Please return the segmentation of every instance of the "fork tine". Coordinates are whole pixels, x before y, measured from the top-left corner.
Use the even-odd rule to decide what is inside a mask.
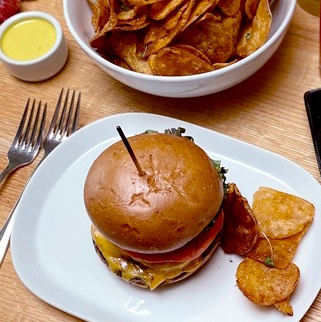
[[[35,116],[35,100],[33,100],[30,113],[29,114],[30,106],[30,97],[28,100],[15,136],[7,154],[8,163],[5,169],[0,174],[0,182],[13,171],[22,166],[29,164],[34,160],[38,153],[42,142],[45,123],[47,103],[42,112],[42,105],[41,101],[39,102],[36,114]]]
[[[23,115],[22,116],[18,129],[14,138],[13,142],[19,142],[20,140],[21,135],[24,128],[26,117],[27,119],[28,109],[29,111],[30,98],[28,98]]]
[[[33,100],[32,106],[28,121],[25,131],[24,136],[19,139],[19,143],[24,143],[28,142],[28,140],[30,133],[31,128],[33,120],[33,118],[35,107],[35,100]]]
[[[77,129],[78,121],[80,112],[81,96],[81,92],[80,94],[79,92],[76,106],[76,110],[75,112],[72,126],[71,130],[69,134],[74,133]]]
[[[79,117],[80,109],[81,97],[81,93],[78,94],[75,113],[74,111],[75,91],[73,91],[71,99],[69,106],[69,110],[66,123],[64,128],[61,132],[61,134],[65,134],[68,136],[76,131]],[[64,108],[66,108],[67,104],[67,97],[66,99]],[[73,112],[74,112],[74,116],[72,117]],[[68,92],[69,94],[69,89]]]
[[[67,128],[68,128],[70,121],[71,114],[73,109],[74,99],[74,92],[71,99],[71,101],[69,111],[67,117],[66,123],[64,128],[63,125],[66,115],[66,112],[68,104],[69,94],[69,89],[68,89],[66,94],[64,103],[63,110],[61,114],[59,125],[59,128],[58,126],[60,133],[58,134],[62,135],[65,134]]]
[[[25,144],[26,144],[28,148],[37,146],[37,140],[35,143],[35,138],[36,138],[39,121],[41,109],[41,104],[42,106],[41,100],[38,104],[38,106],[36,116],[35,118],[33,128],[29,140],[26,134],[24,138],[25,140]],[[41,130],[41,127],[43,127],[43,124],[41,123],[39,130]],[[44,112],[45,113],[46,108],[46,104],[45,103]],[[41,135],[41,132],[39,132],[38,136]],[[30,123],[31,125],[31,119],[29,119]],[[32,112],[31,116],[33,114]],[[34,108],[34,103],[33,106]],[[42,118],[43,120],[43,117]]]
[[[79,92],[76,105],[76,108],[74,107],[75,103],[75,91],[72,92],[70,103],[69,101],[70,93],[69,88],[66,92],[65,98],[63,103],[63,98],[64,88],[62,88],[60,93],[52,119],[48,130],[44,138],[43,142],[42,147],[45,151],[42,159],[46,158],[46,156],[50,154],[53,149],[73,133],[77,130],[78,119],[80,112],[80,102],[81,96]]]
[[[62,136],[68,136],[76,131],[79,117],[80,109],[81,97],[81,93],[78,94],[77,102],[75,111],[74,112],[75,98],[75,91],[72,92],[71,98],[68,104],[70,93],[69,88],[66,93],[62,111],[60,117],[58,124],[54,130],[58,134]],[[62,101],[62,96],[63,90],[62,88],[61,95],[58,100],[57,107],[55,113],[55,115],[57,111],[57,114],[54,121],[57,122],[58,115]]]
[[[45,104],[43,109],[41,118],[40,125],[39,124],[41,108],[41,100],[38,105],[37,114],[34,120],[33,130],[28,142],[32,142],[25,144],[28,149],[21,148],[21,146],[17,149],[10,154],[11,158],[9,158],[9,151],[8,154],[9,163],[6,168],[0,175],[0,181],[7,175],[17,168],[17,167],[31,163],[34,160],[38,153],[43,140],[44,130],[47,111],[47,104]],[[0,269],[5,256],[8,249],[10,238],[10,234],[12,227],[12,219],[14,215],[14,212],[19,202],[22,195],[21,194],[8,217],[0,231]],[[29,99],[23,115],[22,121],[18,128],[18,132],[21,134],[24,127],[24,121],[27,116],[28,112],[29,104],[30,99]],[[28,124],[33,116],[29,115],[29,119]],[[34,110],[35,102],[34,100],[33,108]],[[36,168],[39,166],[39,162]],[[23,151],[23,154],[20,152]]]
[[[52,119],[48,129],[48,132],[46,133],[50,133],[54,131],[56,126],[56,124],[60,110],[61,106],[61,103],[63,95],[64,89],[61,90],[61,91],[57,102],[55,111],[52,117]]]
[[[70,135],[69,134],[68,130],[70,125],[72,114],[74,107],[74,101],[75,95],[75,91],[73,91],[71,99],[70,104],[69,112],[68,113],[67,118],[64,129],[63,130],[64,133],[66,133],[66,135]],[[67,99],[65,102],[66,105],[67,101]],[[68,92],[69,94],[69,89]]]
[[[39,147],[41,146],[44,135],[45,122],[46,118],[47,110],[47,103],[45,103],[42,115],[42,117],[38,132],[37,137],[37,138],[34,145],[35,147]],[[40,109],[41,105],[39,102],[38,108],[38,112],[40,113]],[[35,136],[33,136],[33,140],[31,141],[34,141]],[[39,116],[38,114],[37,112],[37,116]],[[34,132],[36,132],[35,130]],[[36,135],[35,133],[34,135]]]

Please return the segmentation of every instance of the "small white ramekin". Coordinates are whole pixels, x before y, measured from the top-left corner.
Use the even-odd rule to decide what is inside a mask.
[[[61,27],[57,19],[47,13],[36,11],[29,11],[16,14],[4,22],[0,27],[0,59],[12,75],[22,80],[32,82],[37,82],[45,80],[57,74],[64,66],[68,57],[68,46]],[[39,18],[44,19],[51,23],[54,27],[57,35],[55,43],[48,52],[36,59],[24,61],[15,60],[5,55],[1,46],[3,35],[11,26],[21,21],[33,18]]]

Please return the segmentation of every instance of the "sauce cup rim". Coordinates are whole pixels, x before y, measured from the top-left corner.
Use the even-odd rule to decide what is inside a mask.
[[[0,29],[0,59],[7,63],[22,66],[29,66],[40,62],[45,60],[56,52],[60,45],[62,41],[63,37],[63,32],[61,27],[57,19],[51,15],[44,12],[38,11],[29,11],[25,12],[21,12],[16,14],[5,21],[1,24]],[[29,19],[33,18],[40,18],[45,20],[52,24],[55,29],[56,33],[56,38],[55,42],[49,51],[37,58],[24,61],[14,59],[9,57],[3,52],[1,44],[4,33],[12,26],[17,23]]]

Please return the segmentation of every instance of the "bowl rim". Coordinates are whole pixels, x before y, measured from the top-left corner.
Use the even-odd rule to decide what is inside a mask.
[[[142,80],[149,81],[154,81],[170,83],[177,83],[178,81],[181,83],[192,81],[203,80],[209,78],[214,75],[218,77],[228,72],[240,69],[250,60],[258,59],[265,50],[267,48],[277,42],[287,28],[295,11],[297,0],[285,0],[290,2],[289,8],[280,26],[270,38],[258,49],[250,55],[232,64],[221,69],[199,74],[182,76],[162,76],[145,74],[123,68],[112,63],[107,60],[100,55],[80,38],[77,33],[71,22],[68,4],[75,0],[63,0],[63,9],[66,22],[70,32],[78,44],[88,55],[96,60],[102,66],[106,65],[110,70],[118,74],[122,74],[129,77],[133,76]],[[278,1],[273,1],[271,9],[273,9],[273,5]]]

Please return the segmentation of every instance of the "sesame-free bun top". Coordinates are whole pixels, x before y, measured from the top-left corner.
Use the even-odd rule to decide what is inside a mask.
[[[167,252],[181,247],[197,235],[208,225],[220,208],[223,197],[223,190],[222,183],[215,168],[206,153],[198,146],[185,137],[179,137],[171,134],[149,133],[129,137],[128,140],[145,174],[140,175],[123,142],[119,141],[109,147],[101,153],[91,166],[86,179],[84,189],[84,201],[89,216],[94,226],[109,240],[123,249],[144,253],[154,253]]]

